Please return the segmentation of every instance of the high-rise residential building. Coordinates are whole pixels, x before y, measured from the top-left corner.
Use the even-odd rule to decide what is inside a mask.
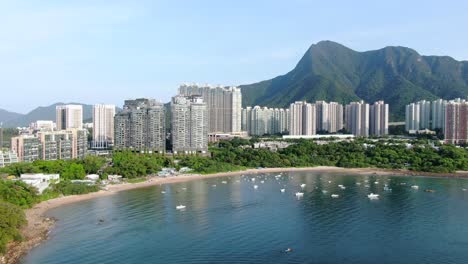
[[[3,139],[4,141],[3,132],[3,128],[0,124],[0,150],[2,149],[4,144]]]
[[[93,106],[93,136],[92,147],[96,149],[105,149],[113,146],[114,140],[114,123],[115,109],[115,105],[97,104]]]
[[[207,106],[208,112],[208,121],[209,133],[216,132],[235,133],[242,131],[241,124],[242,106],[241,108],[242,97],[240,88],[236,87],[211,86],[207,85],[200,86],[196,84],[188,85],[189,84],[184,84],[179,87],[179,94],[186,96],[198,95],[203,97],[203,99]]]
[[[420,128],[420,105],[416,103],[412,103],[408,105],[406,105],[405,112],[405,129],[406,131],[415,130],[419,130]]]
[[[451,101],[446,104],[445,119],[445,143],[457,144],[468,143],[468,102],[464,100],[454,100],[456,101]]]
[[[164,105],[151,99],[138,99],[134,100],[126,100],[122,111],[116,114],[114,120],[114,149],[129,149],[137,151],[158,152],[165,152],[166,146],[165,113]]]
[[[19,162],[18,159],[16,152],[12,151],[4,151],[0,149],[0,168],[3,167]]]
[[[41,144],[38,138],[32,135],[19,135],[21,136],[11,137],[11,150],[15,152],[19,161],[24,162],[32,162],[40,159],[40,152]]]
[[[256,106],[254,107],[247,107],[244,109],[242,109],[242,129],[248,132],[249,135],[261,136],[267,134],[280,134],[284,133],[288,131],[289,121],[289,110],[282,109],[278,108],[272,108]]]
[[[388,133],[389,108],[389,105],[384,103],[384,101],[376,101],[370,108],[370,135],[378,136],[387,135]]]
[[[431,103],[430,101],[422,100],[416,103],[419,104],[420,114],[420,125],[419,129],[423,130],[424,129],[430,129],[431,113]]]
[[[74,147],[73,138],[74,134],[70,131],[60,130],[62,131],[48,131],[38,132],[37,135],[41,143],[40,154],[40,159],[45,160],[69,160],[74,158],[73,153],[77,153],[77,150],[73,151],[73,145]]]
[[[31,123],[29,127],[31,129],[35,131],[53,131],[55,128],[55,124],[53,121],[49,120],[38,120],[36,121]]]
[[[328,131],[329,129],[330,122],[329,109],[329,105],[327,102],[323,101],[316,101],[315,105],[316,111],[316,127],[317,131],[321,132],[322,131]]]
[[[445,125],[445,110],[447,102],[448,101],[441,99],[437,99],[439,100],[432,101],[432,118],[431,127],[433,130],[438,129],[442,129],[440,130],[444,131]]]
[[[206,153],[208,150],[208,115],[207,106],[204,102],[202,96],[179,96],[172,97],[171,106],[171,126],[172,148],[174,154]]]
[[[304,101],[297,101],[290,105],[290,117],[289,124],[290,122],[289,135],[312,135],[316,134],[316,111],[315,104],[311,104]]]
[[[345,115],[346,125],[346,129],[356,136],[367,137],[369,134],[369,104],[363,102],[365,101],[361,101],[359,102],[353,102],[347,105],[346,106]]]
[[[329,112],[328,117],[329,115],[328,127],[327,131],[330,133],[335,133],[343,129],[343,114],[344,116],[343,109],[343,105],[336,102],[330,102],[328,106],[329,110]]]
[[[71,128],[81,129],[83,126],[83,109],[82,105],[74,105],[68,104],[70,105],[60,105],[56,106],[56,126],[57,130],[63,130]]]

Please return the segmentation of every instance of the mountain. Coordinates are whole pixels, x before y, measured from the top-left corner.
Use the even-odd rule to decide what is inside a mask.
[[[3,109],[0,109],[0,123],[4,123],[11,120],[18,118],[22,116],[22,114],[17,113],[8,111]]]
[[[253,84],[240,86],[243,96],[243,106],[249,106],[258,105],[274,107],[286,107],[291,103],[298,100],[305,100],[313,102],[317,100],[336,101],[342,103],[349,103],[350,101],[361,100],[372,103],[378,100],[385,100],[389,105],[392,120],[404,120],[405,105],[421,99],[431,99],[442,98],[449,99],[468,96],[468,61],[457,61],[450,57],[444,56],[422,56],[412,49],[404,47],[387,47],[377,50],[362,52],[357,52],[342,45],[331,41],[322,41],[311,46],[293,70],[284,75],[279,76],[272,79]]]
[[[28,113],[24,115],[21,115],[17,117],[4,122],[3,126],[8,127],[29,126],[30,123],[39,120],[51,120],[55,121],[56,117],[56,106],[65,104],[63,103],[56,103],[49,106],[43,107],[38,107]],[[92,118],[92,105],[83,104],[77,103],[69,103],[72,104],[78,104],[83,106],[83,120]]]

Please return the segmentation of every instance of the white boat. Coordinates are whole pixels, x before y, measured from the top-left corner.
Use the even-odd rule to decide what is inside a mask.
[[[165,191],[161,191],[162,195],[163,194],[167,193]]]
[[[339,195],[337,194],[333,194],[332,193],[331,198],[339,198]]]
[[[467,191],[467,189],[465,188],[463,188],[462,191]]]
[[[186,208],[186,206],[184,205],[180,205],[176,206],[177,211],[178,210],[182,210]]]
[[[360,182],[356,182],[356,185],[361,185],[361,183]]]
[[[254,189],[258,189],[258,185],[254,185]]]
[[[345,190],[346,188],[346,187],[342,185],[338,185],[338,186],[340,189]]]
[[[227,184],[227,181],[222,181],[222,184]]]
[[[296,192],[295,196],[296,194],[296,197],[303,197],[304,195],[304,193],[300,192]]]
[[[285,189],[280,189],[280,190],[283,194],[285,191]]]
[[[372,200],[375,199],[379,199],[379,195],[378,194],[370,193],[368,196],[368,198]]]
[[[324,194],[327,194],[329,192],[326,190],[322,190],[323,195]]]
[[[301,188],[305,188],[306,186],[306,184],[301,184],[300,186]]]
[[[374,184],[379,184],[379,182],[377,181],[375,181]]]
[[[417,190],[419,189],[419,186],[415,185],[412,185],[411,188]]]
[[[252,182],[256,182],[254,181],[257,179],[253,178],[251,180]]]
[[[328,181],[328,183],[332,183],[332,181]]]
[[[212,187],[216,187],[215,183],[214,185],[213,183]]]
[[[264,182],[262,179],[261,183],[263,184]]]

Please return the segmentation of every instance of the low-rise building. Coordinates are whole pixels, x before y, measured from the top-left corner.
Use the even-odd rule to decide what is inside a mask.
[[[18,158],[16,152],[12,151],[1,151],[0,149],[0,167],[4,167],[14,163],[16,163],[18,162]]]
[[[41,174],[21,174],[20,179],[20,180],[29,185],[36,188],[39,194],[41,194],[45,189],[49,187],[51,183],[56,183],[60,182],[60,178],[59,174],[45,174],[39,173]]]

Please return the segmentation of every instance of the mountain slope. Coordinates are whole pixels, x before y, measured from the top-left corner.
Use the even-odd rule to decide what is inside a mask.
[[[22,114],[17,113],[8,111],[3,109],[0,109],[0,123],[4,123],[11,120],[18,118],[22,116]]]
[[[65,103],[56,103],[49,106],[43,107],[38,107],[26,114],[13,119],[9,120],[4,123],[4,127],[9,127],[28,126],[32,122],[39,120],[51,120],[55,121],[56,117],[56,106],[64,104]],[[83,120],[87,119],[92,118],[92,105],[83,104],[77,103],[69,103],[72,104],[76,104],[83,105]]]
[[[286,107],[291,103],[297,100],[313,101],[318,100],[336,101],[342,103],[346,103],[356,100],[364,100],[370,103],[382,99],[390,104],[391,119],[396,120],[404,120],[404,107],[408,103],[422,99],[451,98],[468,96],[468,62],[464,61],[460,62],[446,56],[422,56],[412,49],[401,47],[388,47],[378,50],[363,52],[358,52],[337,43],[329,41],[322,41],[310,47],[293,70],[286,74],[272,79],[253,84],[240,86],[243,94],[243,105],[262,105],[276,107]]]

